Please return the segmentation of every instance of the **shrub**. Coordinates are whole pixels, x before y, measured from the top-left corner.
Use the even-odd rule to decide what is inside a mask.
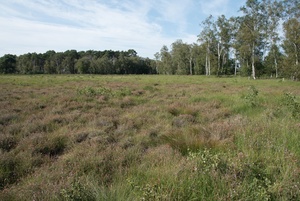
[[[152,200],[167,200],[168,195],[167,194],[168,192],[164,189],[162,184],[160,183],[151,184],[139,185],[129,179],[127,180],[133,191],[139,192],[138,193],[138,198],[139,196],[141,200],[149,201]]]
[[[258,90],[252,85],[251,85],[248,90],[248,94],[245,95],[244,98],[248,104],[252,107],[258,106]]]
[[[16,138],[17,137],[11,136],[1,136],[0,139],[0,149],[4,150],[5,151],[9,151],[14,148],[15,148],[18,142]]]
[[[283,106],[287,106],[288,108],[291,112],[293,117],[298,118],[300,118],[300,103],[298,102],[297,102],[296,98],[297,97],[290,93],[285,93],[282,99],[282,104]]]
[[[24,175],[25,175],[28,170],[24,162],[21,157],[16,156],[10,153],[8,154],[2,155],[2,157],[0,159],[0,189],[2,189],[8,185],[16,182]]]
[[[90,190],[84,185],[80,182],[78,178],[75,178],[70,187],[66,189],[62,189],[60,193],[62,200],[69,201],[78,201],[87,200],[91,201],[96,200],[96,199]]]
[[[68,141],[67,137],[63,136],[56,136],[51,139],[44,138],[39,142],[38,142],[37,146],[34,151],[34,153],[39,153],[44,155],[48,155],[52,157],[55,156],[62,154],[65,149],[66,149],[68,142]]]
[[[86,88],[78,89],[77,90],[77,94],[82,95],[89,96],[87,97],[102,96],[108,96],[108,97],[113,95],[113,93],[111,89],[104,87],[95,88],[89,87],[84,87]]]
[[[221,161],[221,154],[216,154],[211,151],[211,149],[207,149],[205,148],[204,150],[200,150],[196,152],[191,152],[193,151],[188,150],[188,156],[187,156],[189,160],[196,160],[197,162],[197,166],[195,170],[205,173],[215,170],[220,167]]]
[[[115,95],[116,93],[116,97],[117,96],[121,97],[128,96],[132,94],[131,89],[127,88],[121,88],[120,90],[116,91]]]

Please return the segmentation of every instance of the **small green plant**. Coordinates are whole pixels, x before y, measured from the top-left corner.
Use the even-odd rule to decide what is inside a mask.
[[[190,160],[197,160],[197,167],[195,167],[195,170],[205,173],[209,172],[209,171],[218,169],[218,168],[221,163],[221,155],[217,153],[218,154],[212,153],[213,152],[209,149],[203,149],[205,150],[200,150],[197,152],[193,152],[189,150],[187,158]]]
[[[82,95],[91,96],[95,96],[96,94],[96,90],[94,88],[90,87],[86,87],[82,89],[77,89],[77,94]]]
[[[113,94],[112,90],[108,88],[104,87],[95,88],[89,87],[84,87],[86,88],[78,89],[77,90],[77,94],[82,95],[89,96],[87,97],[102,96],[100,95],[107,96],[112,96]]]
[[[6,153],[0,157],[0,188],[1,190],[7,186],[11,184],[15,183],[23,176],[27,174],[30,170],[30,169],[26,164],[26,163],[23,158],[19,156],[15,156],[11,153]]]
[[[300,117],[300,103],[296,101],[296,96],[291,93],[285,93],[282,100],[282,105],[287,106],[288,108],[291,112],[293,117],[298,118]]]
[[[127,181],[130,185],[133,190],[138,192],[139,196],[142,201],[163,200],[166,200],[167,196],[167,192],[166,191],[161,184],[153,184],[139,185],[129,179]]]
[[[257,89],[252,85],[251,85],[248,90],[248,94],[245,95],[244,98],[248,104],[252,107],[254,107],[258,106],[259,102],[258,104],[258,93],[259,93]]]
[[[267,179],[264,181],[262,181],[256,178],[253,178],[251,181],[247,182],[246,182],[240,186],[232,192],[232,196],[233,200],[249,200],[266,201],[273,200],[271,197],[269,190],[269,189],[271,186],[271,182]],[[240,189],[238,188],[243,187]]]
[[[126,87],[127,88],[122,88],[118,90],[113,94],[118,97],[122,97],[132,95],[132,93],[131,89],[130,89]]]
[[[87,187],[81,184],[78,178],[75,178],[71,185],[68,189],[62,189],[60,193],[63,200],[68,201],[75,201],[90,200],[88,201],[96,200],[94,196],[92,194]]]

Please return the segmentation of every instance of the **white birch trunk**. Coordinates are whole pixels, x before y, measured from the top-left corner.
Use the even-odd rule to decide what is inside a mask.
[[[252,63],[251,61],[252,65],[251,63],[252,69],[252,76],[254,80],[256,79],[255,70],[255,53],[254,46],[255,48],[254,44],[255,45],[253,41],[252,48]]]

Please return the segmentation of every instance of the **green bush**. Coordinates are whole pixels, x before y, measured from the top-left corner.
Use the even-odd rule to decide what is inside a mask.
[[[1,190],[7,186],[16,182],[29,171],[29,170],[24,161],[21,157],[16,156],[10,153],[3,155],[2,156],[0,159],[0,188]]]
[[[244,98],[248,104],[252,107],[258,106],[259,102],[258,101],[258,93],[259,93],[257,89],[252,85],[251,85],[248,90],[248,92],[244,97]]]
[[[84,185],[80,182],[78,178],[75,178],[70,187],[66,189],[62,189],[60,193],[62,200],[67,201],[81,201],[85,200],[90,201],[96,200],[96,199],[90,190]]]
[[[300,118],[300,103],[296,101],[296,96],[291,93],[285,93],[282,99],[282,105],[287,107],[291,113],[293,117],[298,118]]]
[[[82,95],[89,96],[87,97],[102,96],[108,96],[108,97],[113,95],[113,93],[111,89],[104,87],[95,88],[89,87],[84,87],[86,88],[78,89],[77,90],[77,94]]]

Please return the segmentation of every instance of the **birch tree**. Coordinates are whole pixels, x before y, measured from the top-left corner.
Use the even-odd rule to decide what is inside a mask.
[[[218,61],[218,65],[217,74],[218,76],[220,72],[223,73],[224,66],[226,63],[228,59],[229,50],[230,46],[231,34],[231,29],[229,20],[223,15],[219,17],[218,18],[216,23],[217,25],[217,31],[218,29],[217,36],[217,47]]]
[[[265,6],[258,0],[247,0],[246,5],[240,8],[240,9],[244,14],[244,15],[241,26],[241,30],[244,37],[246,43],[248,43],[251,53],[251,65],[252,75],[253,79],[256,79],[256,75],[255,62],[257,55],[259,58],[259,54],[264,36],[263,34],[265,30],[266,22],[266,15]]]
[[[282,16],[283,10],[282,2],[280,1],[268,0],[264,0],[267,16],[266,37],[269,47],[269,56],[273,59],[273,63],[275,71],[275,76],[277,79],[278,75],[278,60],[280,56],[279,48],[278,47],[278,43],[280,39],[279,37],[278,30]]]
[[[165,44],[161,49],[160,51],[161,61],[161,69],[159,71],[163,74],[174,74],[175,72],[175,71],[172,65],[172,58],[168,48]]]
[[[199,36],[198,34],[198,41],[206,45],[205,68],[205,72],[206,76],[212,75],[211,74],[211,50],[214,40],[215,42],[215,38],[216,28],[215,23],[211,14],[210,16],[203,21],[202,24],[203,29],[202,30],[200,34]]]
[[[190,68],[190,49],[188,44],[184,43],[183,42],[182,40],[178,40],[173,43],[172,44],[172,48],[171,55],[172,53],[173,66],[174,66],[176,70],[176,74],[189,74],[191,69]]]
[[[296,79],[300,77],[300,67],[299,63],[300,57],[300,24],[299,20],[295,18],[292,18],[285,22],[284,25],[285,38],[283,46],[287,57],[287,65],[291,72],[291,77],[292,79]]]

